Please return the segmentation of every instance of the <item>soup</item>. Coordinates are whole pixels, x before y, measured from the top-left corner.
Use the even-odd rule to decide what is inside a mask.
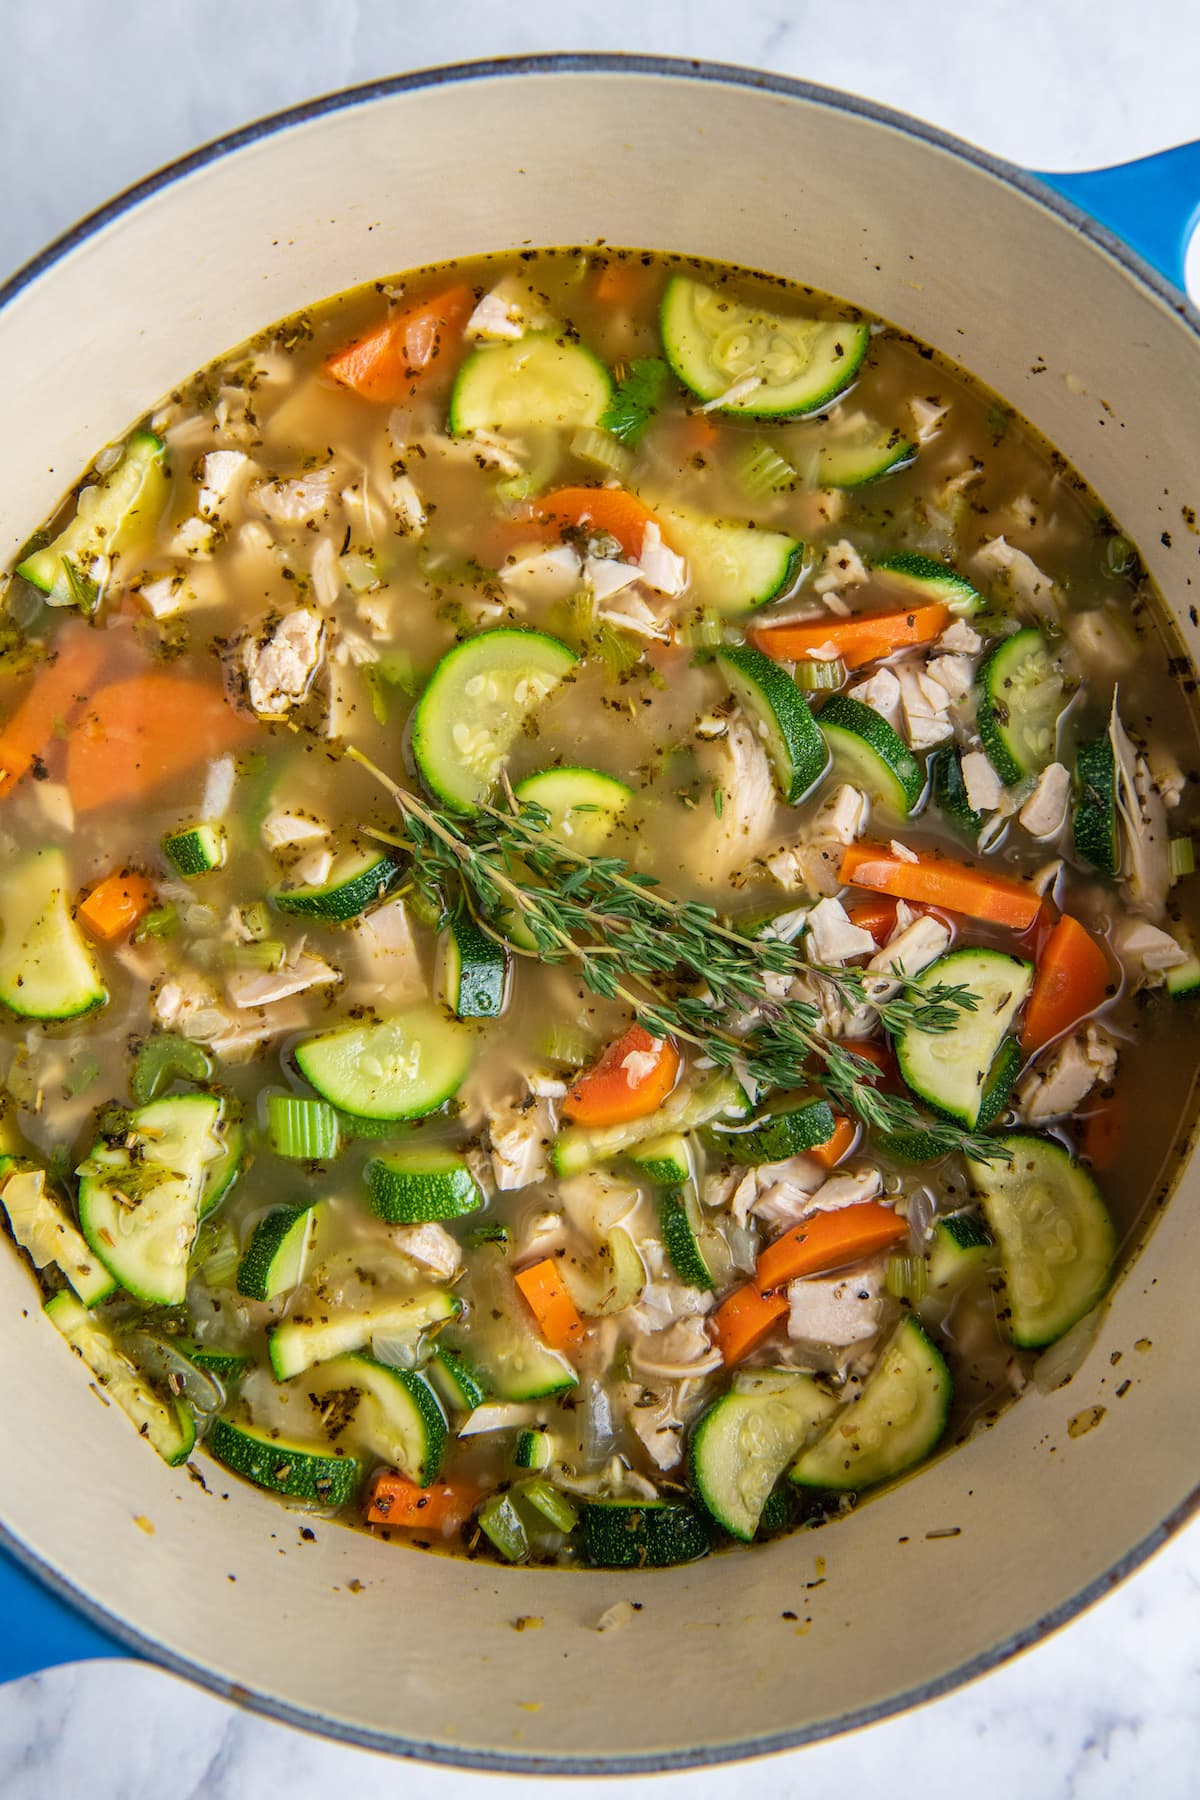
[[[266,1491],[402,1542],[506,1559],[646,1567],[824,1520],[994,1420],[1030,1379],[1064,1379],[1082,1354],[1183,1121],[1197,1059],[1191,681],[1132,546],[1068,467],[1011,411],[926,347],[825,297],[750,273],[643,253],[565,250],[477,260],[377,283],[285,321],[189,381],[96,464],[7,579],[0,687],[0,1054],[6,1092],[0,1197],[14,1241],[38,1273],[48,1318],[168,1463],[203,1453]]]

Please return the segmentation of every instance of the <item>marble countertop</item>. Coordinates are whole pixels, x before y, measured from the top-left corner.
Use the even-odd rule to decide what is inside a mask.
[[[465,0],[299,0],[244,9],[236,0],[127,0],[118,8],[81,0],[47,0],[39,7],[5,8],[6,98],[0,113],[0,162],[10,173],[0,218],[0,277],[77,217],[164,161],[254,117],[315,94],[410,67],[546,49],[608,49],[702,57],[758,65],[858,92],[916,114],[1028,166],[1070,170],[1118,161],[1200,135],[1200,65],[1192,0],[1141,0],[1136,9],[1098,9],[1092,0],[1001,0],[987,8],[921,0],[859,0],[845,20],[806,0],[742,0],[733,11],[710,0],[660,0],[656,3],[527,0],[516,10]],[[760,1800],[890,1792],[895,1784],[967,1788],[977,1800],[1120,1800],[1136,1792],[1176,1800],[1195,1794],[1200,1752],[1200,1521],[1114,1594],[1055,1637],[984,1680],[900,1719],[760,1765],[752,1777]],[[83,1791],[93,1800],[149,1800],[165,1793],[214,1800],[253,1800],[267,1792],[317,1800],[340,1788],[363,1800],[472,1800],[518,1792],[521,1782],[390,1762],[253,1718],[155,1669],[117,1660],[51,1671],[0,1689],[0,1791],[7,1800],[38,1800]],[[619,1791],[633,1800],[709,1800],[731,1791],[729,1771],[625,1781]],[[544,1783],[540,1792],[598,1796],[604,1782]],[[52,70],[52,83],[10,79],[19,70]]]

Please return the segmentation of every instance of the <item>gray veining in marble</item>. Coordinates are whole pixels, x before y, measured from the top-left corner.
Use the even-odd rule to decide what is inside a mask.
[[[40,1],[0,0],[6,93],[0,112],[0,162],[7,174],[0,224],[0,272],[12,269],[77,217],[161,163],[256,116],[329,89],[408,68],[491,55],[582,47],[696,56],[753,64],[843,87],[901,107],[1030,166],[1077,168],[1117,161],[1200,134],[1200,58],[1193,0],[1147,0],[1119,10],[1087,0],[1003,0],[952,7],[939,0],[861,0],[844,10],[810,0],[740,0],[734,8],[707,0],[609,0],[606,5],[525,0],[514,9],[465,0],[225,0]],[[1200,1524],[1195,1525],[1102,1605],[1008,1667],[919,1713],[761,1765],[752,1775],[715,1772],[628,1781],[618,1791],[631,1800],[721,1800],[751,1781],[760,1800],[866,1800],[890,1792],[970,1793],[973,1800],[1190,1800],[1200,1789]],[[345,1790],[360,1800],[474,1800],[514,1794],[523,1783],[392,1763],[255,1719],[152,1669],[118,1661],[56,1671],[0,1689],[0,1793],[4,1800],[51,1800],[76,1792],[96,1800],[258,1800],[267,1793],[314,1800]],[[545,1783],[540,1792],[591,1800],[604,1783]]]

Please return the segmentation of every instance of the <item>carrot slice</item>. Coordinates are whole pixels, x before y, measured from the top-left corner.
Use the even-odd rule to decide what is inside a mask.
[[[474,307],[474,295],[465,285],[458,285],[418,302],[394,314],[370,332],[328,358],[324,366],[329,376],[371,401],[396,404],[410,397],[418,383],[435,367],[453,337],[461,331]]]
[[[726,1366],[732,1366],[758,1347],[788,1313],[789,1304],[785,1294],[777,1292],[763,1293],[756,1281],[747,1283],[733,1291],[712,1314],[716,1342]]]
[[[620,488],[598,488],[576,487],[557,490],[536,503],[539,517],[558,524],[560,528],[585,527],[611,536],[618,542],[625,556],[635,562],[640,558],[646,525],[658,523],[654,512],[635,496]]]
[[[847,915],[856,926],[869,932],[875,940],[877,947],[882,947],[895,928],[898,902],[895,897],[887,895],[879,896],[855,901],[846,907]]]
[[[146,877],[135,871],[118,871],[106,877],[93,887],[78,907],[78,918],[96,939],[107,942],[120,938],[133,928],[155,902],[155,889]]]
[[[67,781],[76,812],[87,812],[106,805],[140,799],[172,777],[241,743],[258,728],[255,721],[234,711],[220,687],[199,678],[151,672],[103,687],[67,734]]]
[[[7,792],[28,773],[51,740],[57,728],[68,724],[84,701],[105,660],[109,647],[103,634],[86,626],[64,628],[55,643],[53,659],[36,673],[22,699],[0,732],[0,796]]]
[[[832,645],[848,668],[856,668],[908,646],[929,642],[939,636],[949,620],[949,607],[938,602],[896,612],[864,614],[846,619],[782,625],[750,630],[750,639],[759,650],[777,661],[798,662],[826,644]]]
[[[1080,1142],[1081,1152],[1094,1169],[1103,1172],[1111,1169],[1118,1156],[1128,1121],[1128,1104],[1123,1093],[1118,1091],[1101,1098],[1093,1109],[1083,1118]]]
[[[631,309],[636,305],[647,277],[645,268],[637,263],[610,258],[596,272],[594,290],[596,300],[607,306]]]
[[[685,458],[703,456],[714,449],[719,439],[720,428],[712,418],[703,413],[693,413],[682,418],[677,425],[677,438],[680,454]]]
[[[771,1243],[758,1258],[755,1284],[764,1291],[779,1287],[800,1277],[833,1270],[859,1261],[895,1243],[907,1235],[908,1222],[887,1207],[869,1200],[828,1212],[815,1213]]]
[[[552,1349],[567,1350],[581,1342],[584,1334],[583,1321],[554,1260],[548,1258],[517,1273],[514,1280],[534,1315],[543,1338]]]
[[[1095,1010],[1109,996],[1112,979],[1104,951],[1077,919],[1065,913],[1056,924],[1037,967],[1036,977],[1028,1000],[1020,1045],[1027,1052],[1034,1052]]]
[[[561,1113],[576,1123],[591,1127],[623,1123],[655,1112],[675,1085],[680,1065],[679,1053],[670,1039],[653,1037],[643,1026],[634,1025],[607,1048],[597,1064],[578,1078],[561,1103]]]
[[[467,1482],[441,1483],[423,1488],[397,1473],[383,1470],[375,1480],[369,1499],[366,1514],[367,1522],[403,1529],[426,1529],[447,1534],[467,1521],[479,1500],[482,1490]]]
[[[850,1151],[858,1139],[858,1125],[848,1117],[837,1115],[833,1134],[824,1144],[813,1147],[809,1153],[821,1166],[832,1170]],[[856,1052],[864,1047],[855,1045]]]
[[[1026,883],[986,872],[933,853],[913,862],[899,858],[883,846],[859,843],[845,849],[840,870],[840,881],[915,902],[923,903],[1021,931],[1033,924],[1041,906],[1040,896]]]

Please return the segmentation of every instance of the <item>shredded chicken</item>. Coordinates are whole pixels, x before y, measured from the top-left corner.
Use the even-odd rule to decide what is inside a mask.
[[[964,654],[939,654],[928,659],[926,667],[928,675],[946,691],[952,704],[963,702],[971,695],[974,678],[974,661]]]
[[[462,1262],[462,1252],[457,1240],[439,1223],[432,1222],[419,1225],[395,1228],[390,1233],[392,1242],[401,1252],[440,1279],[449,1281],[457,1274]]]
[[[741,713],[733,714],[726,735],[699,746],[697,755],[706,775],[722,790],[723,806],[719,817],[713,812],[693,836],[690,852],[694,874],[706,883],[718,885],[745,868],[762,851],[774,817],[776,802],[772,769],[762,742]]]
[[[310,471],[295,479],[257,482],[250,491],[251,500],[263,514],[274,522],[285,526],[305,524],[327,514],[331,502],[335,480],[334,470],[328,467]]]
[[[824,596],[866,583],[869,579],[869,572],[859,553],[848,540],[843,539],[827,547],[824,553],[821,571],[812,584],[814,592]]]
[[[1160,986],[1167,971],[1188,961],[1188,951],[1164,930],[1141,918],[1127,918],[1117,925],[1112,934],[1112,946],[1122,963],[1127,975],[1137,988]]]
[[[587,555],[583,565],[583,579],[601,606],[613,597],[629,588],[642,579],[642,570],[636,565],[612,558]]]
[[[898,732],[902,731],[901,710],[901,687],[896,675],[890,669],[880,668],[871,677],[848,690],[848,696],[878,713]]]
[[[504,1192],[519,1189],[544,1178],[547,1172],[547,1157],[552,1134],[548,1102],[513,1102],[497,1109],[488,1122],[488,1138],[496,1187]]]
[[[663,543],[660,529],[657,523],[651,522],[645,525],[638,561],[643,580],[647,586],[663,596],[672,597],[682,593],[687,584],[688,574],[686,560]]]
[[[1053,762],[1042,771],[1032,794],[1019,811],[1018,818],[1022,826],[1037,840],[1056,839],[1066,823],[1070,805],[1072,778],[1069,770],[1061,763]]]
[[[870,932],[853,924],[840,901],[831,897],[824,897],[808,913],[805,946],[808,960],[821,964],[840,964],[853,957],[874,952],[875,940]]]
[[[953,736],[954,728],[949,712],[951,696],[945,687],[922,665],[909,662],[898,665],[895,672],[899,683],[906,738],[914,750],[926,750]]]
[[[1039,1061],[1018,1086],[1016,1100],[1018,1111],[1024,1122],[1037,1126],[1072,1113],[1097,1084],[1108,1085],[1114,1077],[1118,1060],[1117,1044],[1096,1024],[1089,1024],[1084,1031],[1077,1032],[1063,1042],[1048,1061]]]
[[[975,562],[1001,591],[1011,597],[1018,607],[1042,620],[1055,621],[1058,616],[1058,591],[1055,585],[1026,552],[1012,545],[1001,535],[982,544],[976,552]]]
[[[319,617],[304,607],[287,614],[273,627],[263,641],[253,634],[242,641],[242,662],[247,676],[249,703],[261,717],[282,717],[306,696],[323,655],[324,627]]]
[[[677,1320],[662,1330],[638,1337],[633,1342],[630,1354],[631,1366],[638,1374],[672,1380],[691,1378],[714,1372],[722,1366],[721,1352],[710,1340],[703,1318],[692,1316]]]
[[[556,547],[541,549],[504,566],[499,572],[506,591],[534,604],[547,604],[567,598],[581,585],[582,567],[578,554],[568,544]]]
[[[950,928],[936,915],[923,913],[890,937],[888,943],[873,955],[866,966],[864,985],[869,998],[878,1007],[899,990],[899,982],[890,978],[898,976],[912,977],[933,963],[949,948],[952,936]]]
[[[407,1005],[426,996],[428,984],[404,899],[397,896],[355,921],[353,932],[360,976],[391,1005]]]
[[[911,396],[908,401],[908,407],[913,423],[913,434],[919,446],[929,442],[938,434],[949,411],[949,405],[933,397]]]
[[[812,1195],[809,1202],[810,1210],[824,1212],[834,1211],[875,1198],[882,1192],[883,1180],[878,1168],[864,1167],[850,1171],[843,1171],[828,1177]]]
[[[266,848],[273,852],[308,847],[324,842],[329,836],[329,826],[315,817],[301,812],[273,809],[264,816],[260,828],[260,836]]]
[[[986,754],[981,749],[965,752],[961,760],[961,771],[969,806],[977,812],[989,812],[999,808],[1004,797],[1003,785]]]
[[[964,619],[955,619],[945,630],[938,641],[940,650],[968,656],[976,655],[982,649],[982,638]]]
[[[843,783],[838,785],[818,810],[813,822],[812,837],[828,837],[843,845],[849,845],[861,836],[867,825],[870,809],[869,797],[861,790],[850,784]]]
[[[1118,697],[1115,691],[1108,730],[1115,763],[1117,807],[1123,829],[1124,851],[1121,870],[1122,884],[1134,909],[1153,919],[1163,916],[1170,887],[1169,838],[1164,804],[1152,781],[1146,762],[1135,750],[1118,714]]]
[[[861,1343],[875,1336],[880,1327],[882,1284],[878,1265],[868,1264],[858,1270],[830,1276],[801,1278],[788,1286],[789,1313],[788,1336],[794,1341],[821,1347],[842,1348]]]
[[[323,959],[304,950],[298,950],[275,971],[231,970],[226,978],[226,992],[231,1003],[240,1010],[270,1006],[317,987],[333,984],[341,979],[340,973]]]

